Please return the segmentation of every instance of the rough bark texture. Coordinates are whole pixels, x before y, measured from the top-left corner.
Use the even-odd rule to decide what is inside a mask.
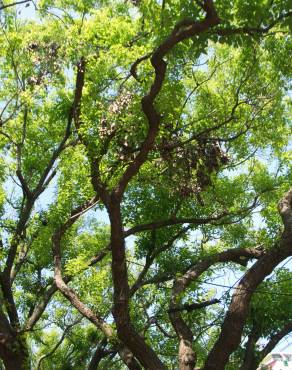
[[[246,344],[246,348],[242,366],[240,370],[256,370],[257,368],[256,355],[256,343],[259,338],[256,328],[253,328],[248,338],[248,340]]]
[[[130,322],[129,307],[129,290],[125,248],[122,223],[119,203],[113,199],[112,204],[109,209],[109,213],[111,225],[111,236],[112,258],[112,268],[114,291],[114,303],[113,314],[115,321],[119,339],[132,351],[134,355],[146,369],[166,369],[154,351],[147,345],[142,337],[135,331]]]
[[[54,272],[55,282],[56,286],[60,291],[79,312],[90,321],[99,329],[102,331],[107,339],[112,340],[114,335],[114,332],[110,325],[106,323],[98,312],[94,312],[81,301],[75,291],[68,286],[62,275],[61,252],[61,239],[66,231],[78,218],[86,208],[91,206],[91,203],[95,201],[94,198],[93,200],[78,208],[72,212],[71,218],[56,231],[52,238],[52,247],[55,267]],[[119,354],[123,362],[131,369],[136,370],[142,369],[136,360],[129,350],[123,345],[120,347]]]
[[[167,65],[163,58],[175,45],[184,40],[206,31],[219,23],[212,1],[206,0],[202,6],[206,13],[205,19],[201,21],[185,20],[177,24],[169,36],[153,53],[151,59],[151,63],[155,72],[155,78],[148,94],[143,97],[141,101],[142,109],[148,121],[149,129],[140,151],[134,160],[125,171],[112,195],[107,207],[111,224],[112,271],[114,290],[114,306],[113,313],[117,328],[118,336],[123,343],[129,348],[145,368],[154,370],[165,369],[165,367],[156,354],[146,343],[142,337],[136,332],[131,324],[129,312],[129,298],[130,292],[128,283],[128,279],[123,226],[121,217],[120,204],[124,192],[129,182],[138,172],[140,168],[145,161],[149,152],[152,148],[159,129],[161,117],[154,107],[154,102],[162,87],[166,71]],[[185,351],[186,340],[181,346],[183,353]]]
[[[29,363],[29,357],[26,345],[24,338],[19,337],[21,336],[11,335],[7,336],[1,335],[0,338],[0,355],[5,367],[5,369],[10,370],[27,370],[30,368]]]
[[[203,274],[209,267],[215,264],[229,261],[240,262],[242,257],[246,258],[247,260],[251,258],[258,258],[264,254],[264,250],[253,248],[238,248],[236,249],[231,249],[213,256],[211,256],[200,262],[191,268],[182,276],[174,282],[170,307],[168,311],[171,322],[179,340],[179,362],[180,370],[193,370],[196,363],[196,358],[193,348],[192,350],[193,333],[182,317],[181,312],[185,307],[184,306],[180,306],[181,294],[189,285],[193,281]],[[219,303],[215,299],[212,303],[208,302],[204,304],[190,305],[185,308],[193,307],[201,308],[210,304]]]
[[[279,212],[283,220],[284,228],[280,241],[264,256],[253,265],[247,272],[241,280],[234,292],[231,303],[221,328],[221,332],[217,341],[208,356],[203,370],[223,370],[225,367],[232,352],[236,350],[240,342],[242,332],[248,313],[249,304],[253,293],[258,286],[274,269],[281,261],[292,255],[292,189],[290,189],[279,203]]]
[[[193,338],[189,338],[191,339],[190,341],[185,338],[180,339],[179,348],[179,369],[182,370],[193,370],[196,363],[196,355],[192,347],[192,344]]]

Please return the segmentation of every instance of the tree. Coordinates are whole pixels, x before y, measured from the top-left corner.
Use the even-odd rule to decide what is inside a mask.
[[[0,140],[1,150],[1,267],[0,356],[6,369],[97,369],[164,369],[168,368],[193,369],[198,366],[203,370],[232,368],[253,369],[291,329],[291,313],[271,310],[290,292],[283,280],[290,279],[290,273],[277,265],[292,255],[292,199],[289,145],[289,59],[291,12],[286,1],[169,1],[97,2],[89,0],[34,2],[35,16],[30,19],[19,14],[19,3],[5,3],[1,7],[1,34],[2,56],[0,60],[1,86]],[[241,274],[236,284],[216,295],[213,287],[220,284],[220,272]],[[267,298],[265,316],[261,313],[261,301]],[[269,340],[262,350],[259,341]]]

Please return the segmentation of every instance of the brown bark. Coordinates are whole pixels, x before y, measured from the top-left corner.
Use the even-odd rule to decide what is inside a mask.
[[[16,332],[0,307],[0,357],[3,361],[6,369],[28,369],[28,353],[25,338],[22,334]]]
[[[241,264],[244,259],[248,260],[253,258],[258,259],[264,256],[266,252],[263,249],[255,247],[256,248],[236,248],[232,249],[207,257],[200,262],[193,266],[189,269],[180,277],[175,281],[173,288],[173,293],[176,297],[188,287],[191,282],[195,280],[200,276],[207,270],[212,266],[218,263],[230,262],[230,261]]]
[[[169,314],[170,319],[173,326],[179,339],[179,349],[178,354],[179,366],[179,370],[193,370],[195,366],[196,362],[196,355],[192,347],[193,343],[193,334],[191,330],[182,318],[180,312],[175,312]]]
[[[29,368],[26,363],[26,362],[25,358],[21,355],[16,354],[12,352],[13,353],[8,352],[0,354],[2,359],[6,370],[28,370]]]
[[[111,197],[110,203],[107,203],[107,206],[111,224],[112,269],[113,282],[114,288],[114,306],[113,313],[117,328],[118,336],[123,343],[129,348],[145,368],[154,370],[165,369],[165,367],[154,352],[134,329],[131,324],[129,313],[129,290],[124,238],[123,226],[121,217],[120,204],[123,194],[129,182],[138,172],[143,163],[146,161],[148,153],[152,148],[159,129],[161,117],[154,107],[154,102],[162,87],[166,71],[167,65],[163,58],[175,45],[184,40],[206,31],[211,27],[219,23],[213,4],[212,0],[205,0],[202,6],[206,12],[206,17],[203,21],[186,20],[179,22],[174,28],[169,37],[152,53],[151,62],[155,72],[155,78],[148,94],[143,97],[141,101],[142,109],[148,121],[149,127],[148,132],[139,152],[131,164],[127,167]],[[182,352],[186,352],[185,347],[186,341],[181,344]]]
[[[142,337],[135,331],[130,322],[129,307],[129,295],[128,274],[126,262],[126,257],[122,222],[119,202],[115,201],[115,198],[112,198],[112,202],[108,210],[111,224],[111,236],[112,258],[112,271],[114,290],[114,303],[113,314],[117,329],[119,339],[132,351],[134,355],[146,369],[152,369],[154,370],[165,369],[165,367],[151,348],[147,345]]]
[[[135,358],[130,350],[123,345],[119,350],[118,352],[121,358],[128,368],[128,369],[133,370],[141,370],[141,366],[140,365]]]
[[[115,194],[121,199],[122,196],[129,182],[138,172],[140,168],[147,158],[148,153],[152,148],[159,129],[161,117],[154,107],[154,102],[162,87],[166,71],[167,65],[163,58],[180,42],[207,31],[212,27],[217,25],[220,21],[218,17],[212,0],[204,0],[201,5],[206,13],[205,19],[198,21],[191,19],[185,19],[177,23],[173,30],[170,34],[153,53],[150,60],[155,72],[155,78],[148,94],[143,97],[141,101],[142,109],[148,121],[149,127],[148,132],[139,152],[135,159],[128,167],[123,174],[115,191]],[[136,77],[135,71],[132,77]]]
[[[96,198],[91,199],[71,212],[71,216],[54,234],[52,238],[52,248],[55,268],[54,269],[55,284],[60,291],[78,311],[104,333],[105,337],[110,341],[114,341],[114,332],[111,326],[107,324],[98,312],[94,312],[81,301],[75,291],[68,286],[62,275],[61,250],[61,239],[65,233],[84,212],[92,207],[92,204],[95,204]],[[128,349],[122,344],[118,352],[123,362],[132,370],[140,370],[141,368],[137,361]]]
[[[195,280],[213,265],[219,263],[231,261],[236,262],[241,264],[244,257],[247,260],[254,258],[259,258],[265,254],[265,251],[259,248],[237,248],[235,249],[231,249],[209,257],[193,266],[184,274],[174,282],[170,307],[168,311],[170,320],[179,340],[179,352],[178,356],[179,360],[179,366],[180,370],[187,370],[194,369],[196,362],[196,356],[192,347],[193,341],[193,333],[189,327],[182,318],[181,311],[202,308],[211,304],[218,303],[218,300],[214,300],[197,304],[187,305],[180,305],[181,293],[188,287],[191,282]]]
[[[160,369],[165,368],[152,349],[148,346],[140,335],[136,332],[131,324],[129,312],[129,291],[125,248],[123,228],[120,209],[120,204],[124,193],[128,184],[131,180],[138,172],[140,168],[146,160],[148,154],[153,147],[159,128],[161,117],[154,107],[154,102],[162,87],[166,71],[166,63],[163,58],[178,43],[208,30],[219,23],[219,19],[214,8],[213,0],[206,0],[202,2],[198,2],[206,12],[206,18],[200,21],[195,21],[190,19],[186,19],[178,23],[169,36],[153,53],[151,59],[151,63],[155,72],[155,78],[148,94],[143,97],[141,101],[143,111],[148,121],[149,128],[146,136],[135,159],[128,165],[117,186],[110,195],[101,181],[99,176],[98,163],[93,153],[88,153],[91,160],[92,182],[95,190],[102,199],[108,210],[111,223],[112,272],[114,289],[114,304],[113,313],[117,328],[118,336],[123,343],[125,343],[146,369]],[[185,334],[180,336],[184,340],[181,347],[183,353],[186,353],[186,347],[189,348],[188,342],[191,341],[191,335],[183,328],[181,332],[185,330]],[[132,76],[137,77],[135,69]],[[153,228],[152,224],[149,229]]]
[[[189,284],[190,280],[188,279],[196,279],[200,274],[208,269],[212,265],[218,262],[224,262],[231,261],[242,265],[246,263],[249,259],[255,258],[257,259],[261,257],[265,254],[265,250],[256,246],[255,248],[239,248],[228,250],[224,252],[209,257],[194,265],[192,265],[186,270],[176,272],[180,274],[183,274],[182,278],[177,280]],[[135,291],[139,289],[142,286],[152,284],[157,284],[173,280],[173,274],[165,273],[161,273],[147,280],[139,281],[137,286],[135,286]],[[231,256],[229,259],[228,257],[231,251]],[[200,270],[203,269],[203,271]]]
[[[258,340],[260,336],[256,329],[256,327],[254,327],[248,337],[248,342],[247,340],[246,347],[242,366],[240,370],[256,370],[258,366],[257,367],[256,354],[256,343]]]
[[[272,251],[255,263],[242,279],[235,290],[232,300],[222,326],[220,336],[208,356],[203,370],[223,370],[225,367],[232,352],[236,350],[240,342],[242,332],[248,313],[248,309],[252,294],[260,283],[271,273],[278,264],[291,254],[292,251],[286,249],[282,250],[276,247]]]
[[[29,370],[30,366],[29,365],[29,357],[26,345],[25,340],[19,336],[13,335],[8,335],[10,336],[0,334],[0,356],[4,364],[6,370]]]
[[[260,363],[275,347],[282,339],[292,331],[292,322],[288,322],[285,326],[276,333],[271,336],[268,342],[262,350],[256,352],[255,345],[260,336],[255,334],[257,333],[252,332],[248,340],[246,347],[245,355],[243,363],[241,370],[255,370],[259,367]]]
[[[13,282],[24,261],[17,267],[14,265],[18,247],[21,241],[24,237],[27,226],[35,201],[45,189],[56,173],[52,169],[55,162],[65,147],[66,141],[70,137],[72,121],[78,119],[80,111],[79,109],[83,83],[82,81],[83,75],[83,71],[78,67],[74,100],[68,118],[66,129],[62,139],[43,171],[35,188],[31,190],[21,171],[21,152],[18,147],[18,165],[16,174],[21,183],[23,194],[23,206],[20,213],[15,232],[12,238],[4,268],[0,276],[0,283],[6,309],[9,319],[9,324],[4,314],[1,313],[0,322],[0,334],[1,338],[0,343],[0,355],[7,369],[20,369],[29,368],[27,363],[28,359],[28,355],[25,341],[20,334],[14,334],[20,330],[20,323],[12,289]],[[52,287],[48,292],[41,303],[33,313],[33,317],[29,318],[25,326],[25,330],[30,330],[42,314],[48,302],[55,290]],[[2,330],[3,325],[7,326],[6,330]]]
[[[248,315],[249,304],[253,293],[258,286],[274,269],[281,261],[292,255],[292,189],[290,189],[279,203],[279,212],[282,218],[284,226],[284,230],[280,242],[250,268],[241,280],[236,289],[233,295],[232,300],[221,328],[221,332],[219,338],[210,352],[205,363],[203,370],[223,370],[228,362],[229,357],[237,348],[240,343],[243,328]]]

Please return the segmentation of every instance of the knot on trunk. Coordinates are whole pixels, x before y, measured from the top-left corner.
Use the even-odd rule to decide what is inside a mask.
[[[196,355],[192,348],[192,346],[190,341],[185,339],[182,339],[180,342],[179,355],[179,359],[181,366],[188,366],[184,368],[187,369],[193,369],[195,365],[196,361]]]

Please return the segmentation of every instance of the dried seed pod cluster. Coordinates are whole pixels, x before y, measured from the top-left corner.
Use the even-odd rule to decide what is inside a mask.
[[[167,172],[171,179],[171,180],[178,183],[177,189],[182,197],[186,197],[192,194],[198,194],[207,186],[211,184],[211,177],[213,173],[218,171],[220,167],[228,162],[228,158],[227,155],[220,146],[218,142],[209,140],[199,140],[194,143],[188,143],[184,144],[176,138],[172,141],[163,140],[159,148],[160,154],[163,162],[167,162]]]

